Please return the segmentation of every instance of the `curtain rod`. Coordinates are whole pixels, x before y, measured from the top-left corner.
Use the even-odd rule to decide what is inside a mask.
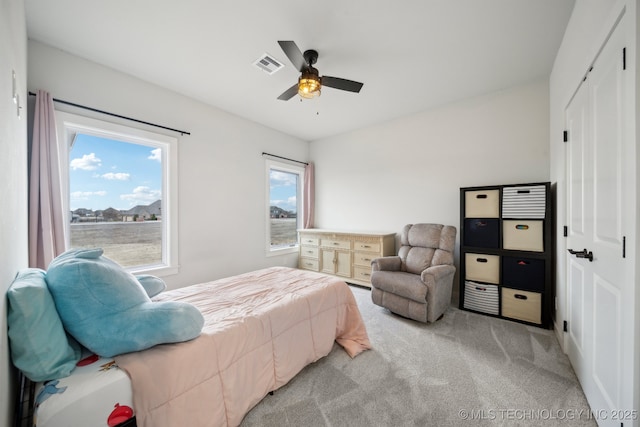
[[[263,157],[265,155],[269,156],[286,160],[293,162],[299,163],[301,164],[308,165],[309,163],[296,160],[280,156],[272,154],[266,152],[262,152]]]
[[[182,135],[191,135],[190,132],[180,130],[156,124],[121,115],[109,112],[78,104],[56,98],[52,98],[54,102],[60,103],[83,109],[127,120],[168,130],[176,132]],[[36,96],[36,93],[31,92],[27,93],[31,96]]]

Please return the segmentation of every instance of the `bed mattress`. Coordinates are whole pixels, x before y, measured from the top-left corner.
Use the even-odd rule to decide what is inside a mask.
[[[102,358],[95,355],[89,355],[78,362],[70,377],[68,377],[37,384],[35,394],[34,427],[90,426],[105,426],[114,427],[134,417],[131,383],[127,374],[117,367],[113,358]]]
[[[283,267],[272,267],[266,269],[165,292],[155,297],[154,301],[171,300],[188,302],[197,307],[205,318],[205,325],[199,338],[186,342],[159,345],[149,349],[108,358],[91,355],[82,359],[69,377],[37,384],[33,422],[35,427],[110,426],[173,427],[179,425],[238,426],[245,414],[268,393],[284,385],[305,366],[328,354],[336,341],[352,357],[371,347],[355,298],[346,283],[328,275]]]

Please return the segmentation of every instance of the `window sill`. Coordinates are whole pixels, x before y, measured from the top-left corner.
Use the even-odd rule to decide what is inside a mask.
[[[179,267],[168,266],[160,265],[153,265],[149,266],[136,267],[126,270],[135,275],[139,275],[144,274],[154,275],[158,277],[164,277],[177,274],[179,273]]]
[[[299,251],[298,245],[295,245],[297,246],[278,249],[272,249],[268,251],[267,250],[266,256],[268,257],[284,255],[296,253],[296,255]]]

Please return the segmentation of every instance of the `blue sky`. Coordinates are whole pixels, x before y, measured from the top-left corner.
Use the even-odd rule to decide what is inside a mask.
[[[70,196],[70,209],[86,208],[94,210],[112,208],[126,210],[138,205],[147,205],[162,198],[162,179],[161,150],[157,148],[138,144],[127,143],[83,134],[77,134],[69,156]]]
[[[296,174],[270,169],[270,206],[276,206],[291,212],[297,212],[296,195],[296,191],[298,183]]]

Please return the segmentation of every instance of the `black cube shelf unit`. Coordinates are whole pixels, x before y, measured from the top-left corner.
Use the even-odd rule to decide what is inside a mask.
[[[508,319],[545,328],[551,328],[552,303],[554,299],[553,274],[553,203],[551,183],[535,183],[460,188],[461,223],[460,278],[460,308],[466,310]]]

